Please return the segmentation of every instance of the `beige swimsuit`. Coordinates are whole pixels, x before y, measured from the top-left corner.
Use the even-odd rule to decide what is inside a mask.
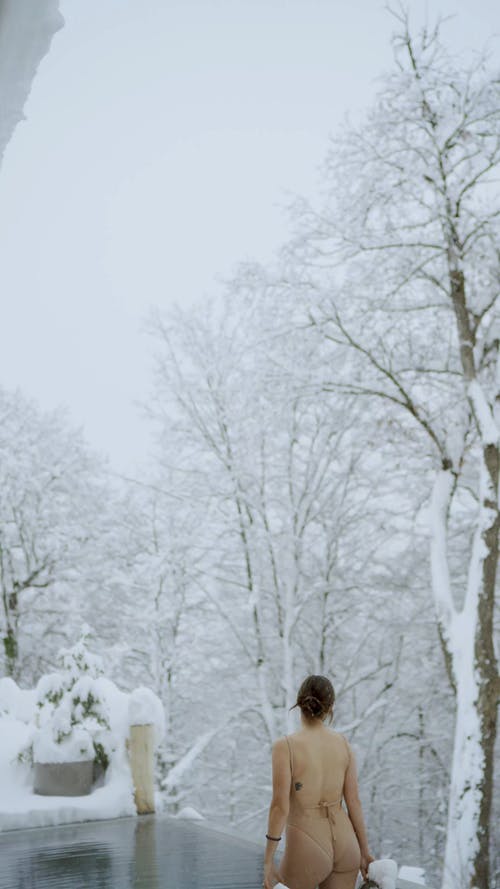
[[[344,780],[350,757],[348,745],[342,735],[335,733],[324,777],[322,798],[316,799],[310,785],[317,783],[317,762],[313,764],[313,758],[302,750],[300,767],[294,771],[293,741],[291,737],[286,738],[289,749],[291,774],[290,805],[286,831],[286,848],[280,867],[281,879],[289,889],[343,889],[354,889],[360,865],[360,849],[351,821],[342,806]]]

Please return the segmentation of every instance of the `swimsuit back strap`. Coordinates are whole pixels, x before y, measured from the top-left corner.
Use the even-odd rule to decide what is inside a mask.
[[[341,805],[342,797],[332,802],[322,801],[315,805],[309,806],[305,806],[304,809],[310,811],[316,811],[321,816],[329,819],[335,825],[335,814],[333,810]]]
[[[349,767],[351,757],[350,748],[348,743],[347,740],[344,735],[340,735],[343,739],[345,745],[348,758],[348,765]]]
[[[286,741],[288,746],[290,762],[291,775],[293,778],[293,755],[291,741],[288,736],[285,736]]]
[[[321,800],[318,804],[310,806],[306,806],[305,808],[310,809],[328,809],[332,807],[340,805],[342,802],[343,797],[341,796],[336,800],[330,802]]]

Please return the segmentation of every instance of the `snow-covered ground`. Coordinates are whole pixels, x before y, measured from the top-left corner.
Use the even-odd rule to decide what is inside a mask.
[[[112,751],[103,786],[96,786],[89,795],[78,797],[41,796],[33,793],[33,767],[28,761],[18,762],[18,756],[30,746],[38,730],[36,723],[37,695],[41,692],[21,690],[9,677],[0,680],[0,830],[44,826],[80,821],[114,818],[136,814],[131,772],[126,747],[130,721],[138,724],[142,720],[156,722],[158,738],[161,732],[161,713],[158,709],[159,700],[148,689],[137,689],[130,695],[123,693],[111,682],[103,677],[96,680],[99,684],[101,699],[105,701],[110,727],[110,744]]]
[[[411,866],[402,866],[399,871],[398,876],[398,887],[401,886],[401,889],[404,889],[404,883],[425,886],[425,873],[422,868]]]

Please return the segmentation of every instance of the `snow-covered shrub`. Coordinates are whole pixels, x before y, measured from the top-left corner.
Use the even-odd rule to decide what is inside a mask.
[[[41,676],[36,689],[36,703],[35,726],[31,743],[22,753],[22,758],[43,762],[71,762],[92,759],[106,769],[115,746],[111,729],[109,706],[103,692],[103,669],[101,659],[87,650],[88,635],[84,633],[78,642],[71,648],[61,650],[58,657],[60,671]]]

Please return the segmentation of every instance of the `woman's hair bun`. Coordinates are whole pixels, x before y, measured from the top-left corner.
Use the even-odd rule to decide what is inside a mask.
[[[308,719],[323,719],[328,713],[332,711],[335,699],[335,695],[333,687],[329,679],[323,676],[311,675],[304,680],[298,692],[296,706],[300,707],[303,715]]]
[[[319,716],[323,710],[323,705],[317,697],[313,695],[307,695],[301,699],[299,705],[303,711],[308,712],[315,717]]]

